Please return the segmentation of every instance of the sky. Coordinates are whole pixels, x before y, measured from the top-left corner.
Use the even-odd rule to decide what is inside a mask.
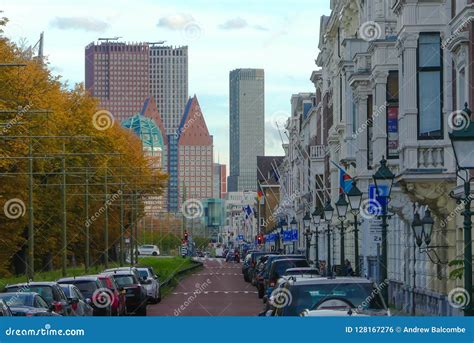
[[[0,0],[0,8],[10,20],[4,34],[16,42],[25,38],[32,46],[39,38],[40,32],[44,31],[44,52],[54,73],[71,86],[84,81],[84,47],[100,37],[122,37],[122,42],[152,42],[166,40],[166,45],[181,46],[187,44],[189,52],[189,95],[197,95],[210,132],[214,137],[215,162],[228,164],[229,146],[229,114],[228,85],[229,71],[238,68],[263,68],[265,72],[265,155],[283,155],[280,136],[275,122],[281,123],[282,119],[289,116],[291,94],[315,91],[310,79],[311,72],[317,68],[314,62],[318,53],[319,21],[321,15],[329,15],[329,0],[138,0],[131,1],[119,0],[84,0],[78,1],[50,0],[46,2],[29,0]]]

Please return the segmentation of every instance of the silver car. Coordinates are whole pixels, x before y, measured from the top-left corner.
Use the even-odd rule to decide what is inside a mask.
[[[150,303],[155,304],[161,301],[161,295],[159,278],[155,273],[151,267],[145,267],[141,268],[137,268],[140,276],[140,280],[141,284],[145,287],[148,298]]]
[[[158,256],[160,255],[160,251],[157,245],[142,245],[138,247],[138,253],[139,255]]]

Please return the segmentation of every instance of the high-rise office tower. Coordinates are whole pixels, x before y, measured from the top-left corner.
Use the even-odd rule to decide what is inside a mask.
[[[174,134],[178,128],[188,99],[188,46],[178,47],[155,45],[150,45],[150,92],[157,102],[158,109],[162,117],[167,134]]]
[[[176,189],[170,186],[169,207],[171,212],[174,212],[174,207],[177,199],[178,209],[181,205],[183,200],[194,199],[200,200],[213,197],[213,138],[209,132],[202,112],[197,97],[195,96],[188,100],[178,131],[179,132],[177,142],[178,148],[176,152],[179,159],[177,174],[170,173],[170,181],[178,180],[176,183]],[[178,197],[173,196],[175,191],[178,191]],[[171,158],[174,156],[170,154],[170,171],[171,169]]]
[[[85,48],[85,87],[93,96],[99,99],[101,107],[111,112],[116,120],[120,122],[125,119],[134,115],[141,110],[144,101],[149,97],[150,91],[149,67],[150,57],[149,48],[148,44],[140,43],[131,43],[105,42],[97,43],[93,42]]]
[[[230,142],[230,175],[228,179],[228,191],[232,192],[248,190],[257,191],[257,156],[263,156],[265,143],[264,136],[265,132],[264,127],[264,69],[237,69],[230,72],[230,77],[229,81],[230,131],[229,136]]]

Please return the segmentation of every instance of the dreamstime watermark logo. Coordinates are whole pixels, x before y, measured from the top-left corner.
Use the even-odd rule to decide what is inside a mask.
[[[378,108],[373,112],[372,117],[366,120],[362,125],[358,127],[352,135],[352,139],[356,139],[358,135],[364,132],[368,127],[373,125],[373,122],[375,118],[376,118],[385,112],[387,108],[388,103],[386,102]]]
[[[4,213],[7,218],[12,219],[17,219],[25,215],[26,211],[26,207],[24,202],[20,199],[16,198],[14,198],[5,202],[4,207]]]
[[[277,288],[272,291],[270,298],[272,302],[272,306],[276,308],[283,308],[287,306],[291,305],[293,299],[291,293],[288,289],[284,288]]]
[[[467,201],[473,201],[474,197],[470,194],[467,199],[463,199],[454,210],[449,213],[447,217],[442,220],[441,220],[440,224],[441,228],[442,228],[446,227],[448,223],[459,215],[462,214]]]
[[[360,211],[361,216],[366,219],[371,219],[381,214],[382,212],[382,206],[378,200],[374,199],[367,199],[361,202]]]
[[[203,115],[202,114],[200,111],[197,111],[194,115],[194,116],[189,119],[183,126],[182,128],[178,128],[175,132],[175,136],[177,140],[183,132],[184,133],[187,130],[192,127],[193,123],[199,118]]]
[[[92,296],[92,301],[94,305],[98,308],[104,308],[108,307],[112,305],[114,298],[114,296],[113,291],[107,288],[100,288],[96,290],[95,290]]]
[[[384,288],[388,287],[389,283],[389,279],[385,279],[384,281],[377,285],[375,287],[370,294],[357,308],[358,310],[362,310],[368,307],[369,307],[370,303],[379,295]]]
[[[473,21],[474,21],[474,16],[470,16],[466,19],[465,19],[453,33],[453,34],[443,41],[440,48],[444,49],[459,36],[464,32],[465,32],[468,25]]]
[[[5,126],[3,127],[2,131],[2,135],[6,134],[10,129],[18,123],[25,114],[27,112],[28,112],[32,106],[31,102],[25,106],[20,106],[18,107],[18,111],[14,118],[7,122]]]
[[[270,116],[272,125],[274,125],[277,130],[285,129],[285,128],[290,117],[290,114],[284,111],[277,111]]]
[[[466,289],[459,287],[451,290],[448,294],[448,302],[453,308],[460,309],[464,309],[470,302],[470,295],[469,293]]]
[[[202,216],[204,212],[204,208],[202,202],[196,199],[189,199],[185,201],[184,201],[181,207],[181,210],[184,216],[188,219],[193,219],[197,218],[202,217]]]
[[[92,121],[93,125],[96,129],[100,131],[104,131],[107,130],[113,126],[115,120],[114,117],[110,111],[104,110],[100,110],[93,114]]]
[[[174,312],[174,316],[178,316],[190,306],[196,299],[196,298],[206,290],[212,282],[209,278],[205,282],[201,283],[196,283],[195,285],[195,289],[189,297],[185,300],[183,304],[178,307],[180,308],[175,309]]]
[[[111,196],[107,200],[104,205],[98,210],[89,218],[86,220],[85,225],[86,227],[90,227],[90,225],[98,219],[112,203],[118,199],[119,199],[123,192],[120,189],[119,191]]]
[[[381,26],[377,23],[373,21],[367,21],[362,24],[359,28],[359,34],[362,39],[369,42],[379,39],[382,37],[382,30]]]
[[[469,126],[470,122],[470,117],[466,111],[462,110],[458,110],[453,112],[448,116],[448,125],[452,130],[457,131],[463,130],[467,128]]]
[[[200,39],[201,36],[203,31],[200,24],[197,22],[193,20],[186,23],[183,27],[183,34],[186,39],[194,41]]]

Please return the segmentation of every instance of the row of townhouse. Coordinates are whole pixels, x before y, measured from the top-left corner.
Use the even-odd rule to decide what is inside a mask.
[[[447,262],[462,258],[464,244],[461,215],[454,215],[457,204],[448,194],[461,183],[456,176],[456,165],[448,134],[452,129],[453,113],[463,109],[465,103],[474,104],[474,40],[474,0],[331,0],[331,15],[320,17],[319,54],[315,62],[320,69],[311,73],[311,80],[315,87],[314,93],[298,93],[291,97],[291,114],[286,127],[289,138],[280,172],[281,201],[287,203],[290,197],[293,205],[286,212],[289,220],[295,216],[300,228],[298,248],[302,250],[310,243],[310,260],[325,261],[330,247],[333,265],[340,264],[339,220],[333,217],[331,241],[327,243],[327,223],[319,225],[319,234],[305,241],[303,219],[306,212],[331,200],[333,207],[339,195],[340,171],[336,164],[344,167],[364,194],[359,239],[361,274],[380,283],[380,254],[381,234],[380,221],[367,210],[372,177],[384,156],[396,177],[389,205],[388,256],[389,302],[401,312],[423,315],[455,315],[463,313],[449,303],[450,292],[463,283],[450,277],[451,268]],[[416,247],[411,225],[416,211],[423,215],[428,208],[435,221],[430,247],[438,247],[430,251],[421,251]],[[354,242],[353,217],[349,215],[345,223],[345,255],[354,264]]]

